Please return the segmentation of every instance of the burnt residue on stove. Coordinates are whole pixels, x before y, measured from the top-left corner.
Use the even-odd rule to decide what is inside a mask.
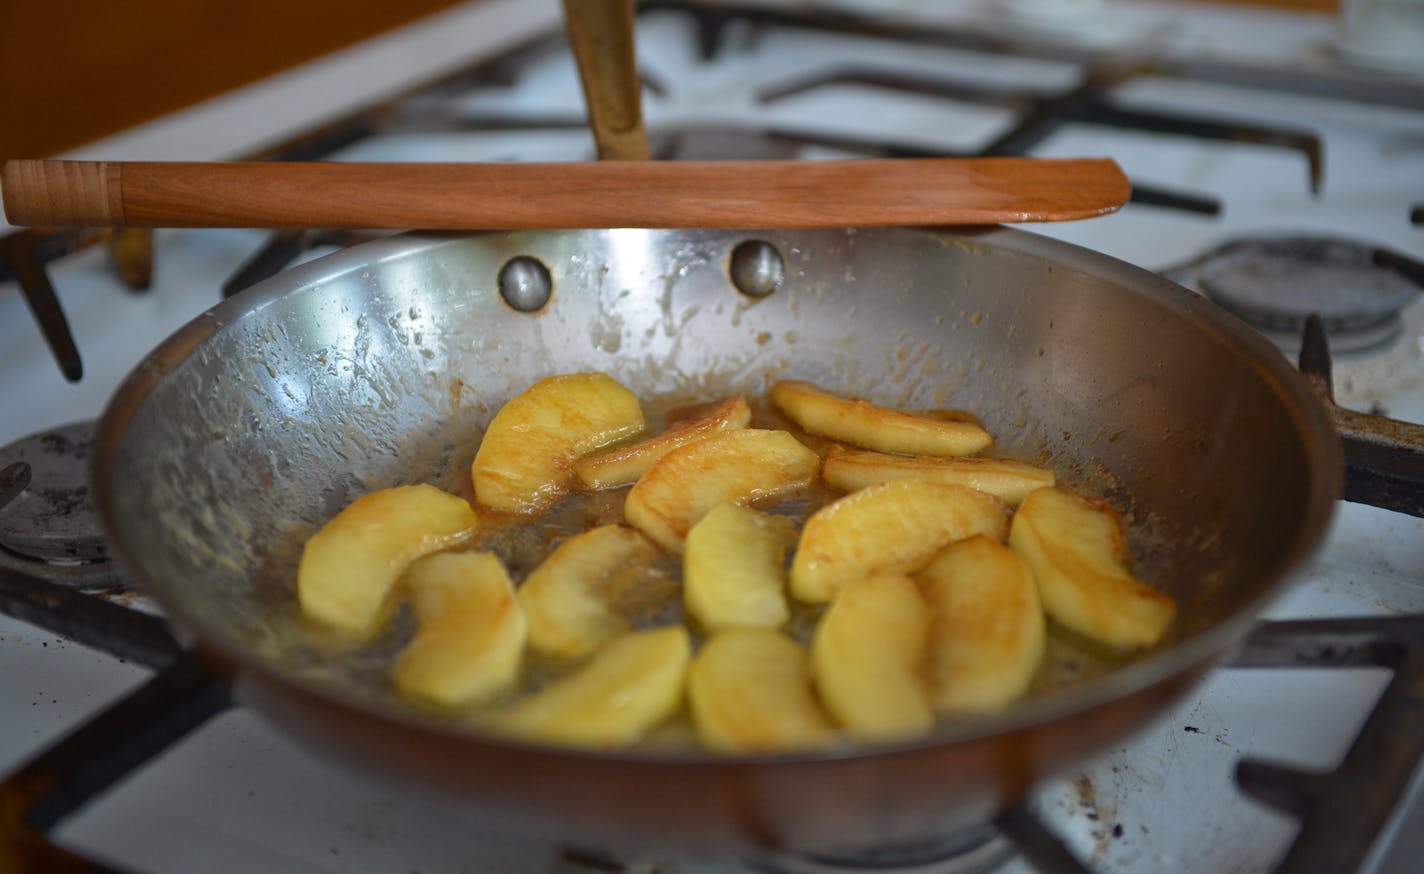
[[[89,504],[89,491],[86,485],[77,487],[58,487],[38,490],[47,507],[49,512],[56,516],[66,516],[86,510]]]
[[[68,431],[52,431],[39,435],[38,440],[41,446],[49,453],[58,456],[67,456],[78,462],[87,459],[90,443],[87,432],[83,438],[78,438],[76,432]]]
[[[1108,853],[1114,850],[1117,842],[1127,839],[1128,827],[1119,819],[1117,810],[1105,803],[1093,774],[1083,773],[1070,780],[1069,812],[1088,821],[1087,835],[1092,841],[1087,863],[1094,868],[1104,866]],[[1144,835],[1148,830],[1144,825],[1137,830]],[[1114,765],[1111,770],[1116,775],[1120,769]]]

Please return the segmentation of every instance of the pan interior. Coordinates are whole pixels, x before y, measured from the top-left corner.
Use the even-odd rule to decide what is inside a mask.
[[[359,495],[375,488],[420,481],[456,488],[491,417],[503,402],[543,376],[569,371],[604,370],[642,397],[717,398],[733,392],[760,395],[777,378],[800,378],[897,408],[967,408],[982,417],[1004,455],[1049,463],[1077,490],[1110,497],[1128,520],[1138,571],[1178,599],[1182,617],[1162,653],[1258,606],[1316,534],[1332,497],[1312,454],[1320,440],[1284,365],[1202,301],[1142,271],[1072,247],[1006,229],[951,233],[897,230],[751,233],[623,230],[452,237],[405,236],[350,250],[284,274],[218,308],[161,347],[125,384],[104,417],[96,486],[109,534],[138,583],[159,597],[182,626],[242,659],[365,707],[411,712],[388,691],[383,675],[392,642],[355,651],[299,620],[293,587],[301,539]],[[741,293],[728,276],[732,250],[750,238],[769,242],[784,264],[778,288],[762,297]],[[515,256],[538,259],[552,278],[552,299],[534,313],[517,312],[499,294],[500,269]]]

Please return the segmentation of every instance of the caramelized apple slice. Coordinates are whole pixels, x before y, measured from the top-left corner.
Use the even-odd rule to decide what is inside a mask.
[[[1146,647],[1159,641],[1175,617],[1176,603],[1168,596],[1144,584],[1131,573],[1125,536],[1120,522],[1108,501],[1084,498],[1051,487],[1032,492],[1015,514],[1008,543],[1033,571],[1047,616],[1070,630],[1114,647]]]
[[[395,686],[407,695],[448,706],[482,703],[511,688],[519,676],[527,630],[526,618],[515,599],[513,587],[501,562],[492,553],[440,553],[419,560],[410,567],[402,580],[411,595],[419,630],[397,658],[392,675]]]
[[[827,483],[847,491],[854,491],[880,482],[911,478],[965,486],[991,494],[1012,505],[1018,505],[1034,489],[1054,485],[1055,475],[1053,471],[1024,463],[1001,459],[970,457],[904,456],[832,446],[825,458],[822,475]]]
[[[651,467],[631,488],[625,502],[625,519],[664,548],[681,554],[686,533],[711,509],[721,503],[744,504],[801,487],[816,479],[821,459],[785,431],[743,429],[718,433],[671,451]]]
[[[573,465],[574,474],[585,487],[597,489],[617,487],[633,483],[660,458],[678,447],[720,431],[746,428],[750,420],[750,408],[744,397],[736,396],[724,401],[703,415],[682,419],[671,423],[657,435],[629,444],[610,447],[579,459]]]
[[[900,574],[859,577],[844,584],[816,628],[811,647],[812,674],[826,709],[847,732],[861,740],[876,741],[902,740],[928,733],[933,721],[924,669],[930,624],[929,609],[913,580]]]
[[[687,612],[709,631],[735,627],[777,628],[785,623],[790,614],[785,595],[785,557],[796,539],[796,527],[786,518],[761,513],[734,504],[720,504],[707,513],[688,533],[685,542],[683,585]]]
[[[1007,508],[997,498],[967,487],[910,479],[880,483],[851,493],[821,508],[805,522],[790,571],[790,588],[793,596],[804,603],[827,603],[848,580],[879,573],[911,573],[920,569],[942,548],[955,541],[981,533],[1002,540],[1008,531]]]
[[[953,421],[971,424],[981,428],[984,427],[982,419],[971,411],[958,408],[934,408],[914,412],[930,418],[946,421]]]
[[[622,525],[603,525],[562,542],[526,579],[517,593],[529,621],[529,643],[540,654],[563,658],[581,658],[610,639],[627,630],[627,624],[616,605],[624,589],[638,580],[642,571],[657,554],[657,548],[637,531]]]
[[[298,570],[298,600],[304,614],[316,621],[354,635],[368,638],[378,631],[387,611],[389,596],[401,573],[417,558],[462,543],[475,534],[479,518],[466,500],[426,484],[376,490],[353,501],[306,542]]]
[[[552,503],[572,485],[571,463],[576,458],[643,430],[644,418],[636,395],[604,373],[575,373],[544,378],[505,404],[491,421],[472,464],[472,477],[477,503],[492,509],[515,513],[534,513]]]
[[[962,540],[947,547],[916,577],[930,607],[931,625],[928,665],[932,706],[939,712],[984,713],[997,711],[1025,694],[1042,660],[1046,641],[1046,624],[1033,575],[1018,557],[999,542],[981,535]]]
[[[630,633],[614,639],[577,670],[553,682],[494,717],[489,726],[495,730],[528,740],[597,748],[620,748],[631,744],[672,715],[680,705],[691,650],[688,632],[679,625]]]
[[[794,641],[773,629],[737,628],[718,632],[705,644],[693,662],[688,675],[688,698],[698,737],[710,749],[736,753],[761,753],[819,749],[835,743],[836,733],[814,698],[807,653]]]
[[[878,451],[938,456],[968,455],[983,449],[992,442],[992,436],[977,424],[936,416],[904,412],[877,406],[859,398],[843,398],[825,392],[808,382],[791,380],[775,383],[771,396],[777,406],[805,430]]]

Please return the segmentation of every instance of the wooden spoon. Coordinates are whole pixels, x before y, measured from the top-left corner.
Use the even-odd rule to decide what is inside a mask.
[[[1107,214],[1125,204],[1131,185],[1111,159],[925,158],[834,161],[607,161],[580,163],[467,163],[461,164],[96,162],[11,159],[0,171],[6,217],[11,224],[32,226],[497,229],[629,227],[678,228],[800,228],[903,225],[950,225],[1071,220]]]

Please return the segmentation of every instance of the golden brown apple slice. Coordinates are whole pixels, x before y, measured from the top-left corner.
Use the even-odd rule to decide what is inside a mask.
[[[971,411],[957,408],[932,408],[916,412],[927,417],[945,421],[954,421],[972,424],[980,428],[984,427],[982,419]]]
[[[506,512],[533,513],[550,505],[572,485],[571,465],[574,459],[643,430],[644,418],[636,395],[603,373],[575,373],[544,378],[505,404],[490,422],[471,467],[476,500],[483,506]]]
[[[788,379],[773,385],[772,398],[776,405],[805,430],[857,445],[884,452],[939,456],[968,455],[986,448],[992,441],[991,435],[975,423],[928,415],[904,412],[878,406],[857,398],[843,398],[826,392],[807,382]]]
[[[737,753],[762,753],[820,749],[836,743],[837,735],[826,716],[822,713],[813,693],[808,654],[793,640],[777,631],[759,628],[736,628],[718,632],[706,643],[692,663],[688,676],[688,700],[699,739],[712,750]]]
[[[633,483],[660,458],[678,447],[720,431],[746,428],[750,420],[750,408],[744,397],[735,396],[720,403],[704,414],[672,422],[658,434],[629,444],[613,446],[578,459],[573,466],[574,474],[585,487],[597,489],[617,487]]]
[[[914,581],[902,575],[881,575],[855,578],[842,587],[816,628],[811,647],[811,663],[815,685],[828,712],[851,736],[868,741],[902,740],[926,734],[934,723],[924,670],[930,623],[929,609]]]
[[[954,543],[941,552],[916,578],[929,604],[931,623],[928,665],[932,706],[939,712],[986,713],[998,711],[1026,693],[1044,656],[1046,625],[1034,578],[1026,565],[1011,551],[996,540],[980,535]]]
[[[622,525],[604,525],[565,540],[528,576],[517,592],[529,622],[529,641],[532,648],[541,654],[562,658],[582,658],[629,627],[616,605],[625,587],[637,581],[643,569],[657,556],[657,548],[637,531]]]
[[[650,630],[631,632],[614,639],[577,670],[555,681],[495,716],[489,726],[497,731],[533,741],[598,748],[618,748],[632,744],[679,709],[691,651],[689,635],[682,626],[669,626]]]
[[[298,600],[304,614],[318,622],[364,638],[377,632],[387,612],[389,596],[401,573],[417,558],[461,543],[473,536],[479,524],[476,513],[466,500],[425,484],[377,490],[354,500],[305,543],[298,571]]]
[[[528,626],[507,574],[499,559],[490,553],[440,553],[418,560],[408,570],[402,580],[410,594],[419,630],[396,659],[392,676],[395,687],[407,695],[450,707],[486,702],[511,688],[519,677]]]
[[[744,504],[802,487],[816,479],[821,459],[785,431],[744,429],[721,432],[675,449],[654,464],[631,488],[625,500],[625,519],[664,548],[681,554],[686,533],[711,509],[721,503]]]
[[[1070,630],[1114,647],[1145,647],[1158,642],[1171,624],[1177,610],[1173,599],[1141,582],[1132,574],[1124,531],[1110,504],[1105,500],[1084,498],[1052,487],[1033,491],[1016,512],[1009,537],[1010,546],[1033,571],[1047,616]]]
[[[925,565],[938,551],[952,542],[981,533],[1002,540],[1008,531],[1007,506],[991,495],[966,487],[905,478],[873,485],[845,496],[821,508],[806,520],[789,573],[792,596],[805,603],[827,603],[848,580],[880,573],[912,573]]]
[[[1034,489],[1054,485],[1056,475],[1050,470],[1011,460],[974,457],[905,456],[833,446],[826,456],[822,471],[823,480],[838,488],[851,492],[880,482],[911,478],[965,486],[991,494],[1012,505],[1018,505]]]
[[[709,631],[738,627],[776,628],[784,624],[791,616],[785,595],[785,557],[797,538],[794,524],[786,518],[761,513],[733,504],[718,504],[690,529],[686,537],[683,567],[684,602],[688,613]]]

